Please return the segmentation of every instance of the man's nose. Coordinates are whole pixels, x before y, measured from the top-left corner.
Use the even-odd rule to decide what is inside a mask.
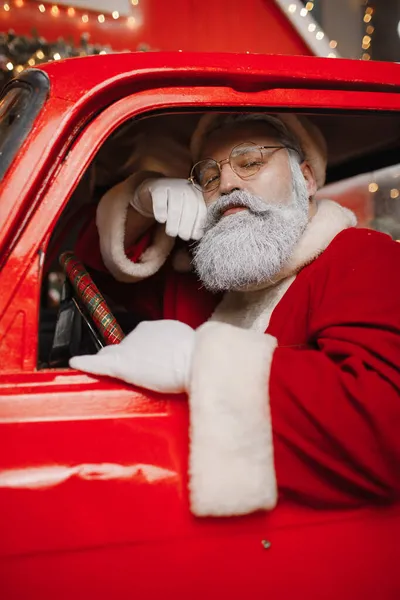
[[[227,164],[222,165],[221,169],[219,191],[220,195],[226,195],[234,191],[242,188],[242,184],[243,182],[233,170],[228,162]]]

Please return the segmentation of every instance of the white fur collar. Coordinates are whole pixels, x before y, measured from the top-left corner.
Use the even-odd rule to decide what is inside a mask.
[[[328,246],[340,232],[357,224],[357,219],[353,212],[346,208],[331,200],[325,199],[317,202],[317,211],[307,226],[303,235],[296,246],[288,265],[284,268],[276,279],[274,283],[282,279],[299,272],[302,268],[315,260]]]
[[[221,301],[217,306],[209,320],[210,321],[230,324],[245,329],[250,329],[264,333],[268,327],[272,313],[277,305],[296,278],[296,274],[282,280],[272,287],[267,287],[258,290],[245,292],[230,292],[225,294]]]

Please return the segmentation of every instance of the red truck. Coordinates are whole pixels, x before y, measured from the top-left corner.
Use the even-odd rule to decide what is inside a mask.
[[[132,121],[151,116],[181,115],[183,121],[209,109],[229,111],[266,109],[307,114],[324,131],[329,147],[328,181],[333,182],[400,162],[400,66],[396,64],[304,57],[223,54],[129,53],[65,60],[26,71],[4,88],[0,101],[0,218],[0,597],[6,600],[23,599],[132,598],[245,598],[339,600],[369,599],[392,600],[400,599],[400,506],[366,507],[349,511],[318,510],[295,503],[280,503],[273,512],[226,518],[196,518],[190,513],[187,490],[188,421],[186,399],[146,392],[111,379],[87,375],[48,361],[59,308],[48,306],[46,291],[52,255],[61,253],[77,218],[81,188],[93,162],[111,137]]]

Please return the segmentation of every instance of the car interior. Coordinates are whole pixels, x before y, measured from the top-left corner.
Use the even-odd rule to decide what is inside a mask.
[[[80,232],[88,221],[95,218],[97,204],[106,191],[136,171],[145,167],[133,150],[137,141],[146,139],[149,152],[157,155],[157,144],[151,144],[160,129],[179,140],[182,145],[188,147],[191,134],[201,114],[196,112],[175,112],[128,120],[109,137],[98,152],[70,198],[53,232],[47,250],[42,279],[39,337],[38,368],[59,368],[68,366],[68,360],[72,355],[94,353],[104,345],[117,342],[137,325],[138,317],[129,313],[103,293],[100,274],[86,269],[76,258],[74,250]],[[303,111],[322,130],[328,144],[328,165],[326,186],[318,192],[318,197],[331,198],[355,211],[358,218],[359,226],[377,229],[400,241],[400,115],[392,112],[336,113]],[[188,178],[190,167],[188,162],[188,171],[180,176]]]

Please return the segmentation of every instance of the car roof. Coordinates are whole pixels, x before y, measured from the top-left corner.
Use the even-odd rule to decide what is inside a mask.
[[[155,52],[128,52],[69,59],[45,64],[41,68],[50,78],[50,96],[66,99],[72,104],[97,98],[97,104],[114,101],[117,88],[127,94],[135,92],[142,81],[144,87],[155,87],[225,86],[240,92],[255,92],[271,88],[339,91],[358,92],[400,92],[400,64],[395,63],[305,56],[218,53]],[[321,129],[327,139],[329,151],[328,170],[328,182],[398,162],[399,130],[397,115],[388,116],[382,121],[382,110],[358,120],[351,117],[346,120],[340,115],[327,116],[319,115],[311,117]]]
[[[400,89],[400,64],[394,63],[302,56],[220,53],[151,52],[127,52],[68,59],[49,63],[40,66],[41,70],[47,73],[51,83],[51,94],[74,102],[86,94],[113,84],[122,79],[150,79],[165,80],[166,86],[172,79],[190,85],[192,79],[194,85],[202,85],[202,80],[208,84],[227,85],[240,89],[244,84],[247,90],[270,82],[285,87],[296,84],[296,87],[315,87],[327,89],[337,89],[395,91]]]

